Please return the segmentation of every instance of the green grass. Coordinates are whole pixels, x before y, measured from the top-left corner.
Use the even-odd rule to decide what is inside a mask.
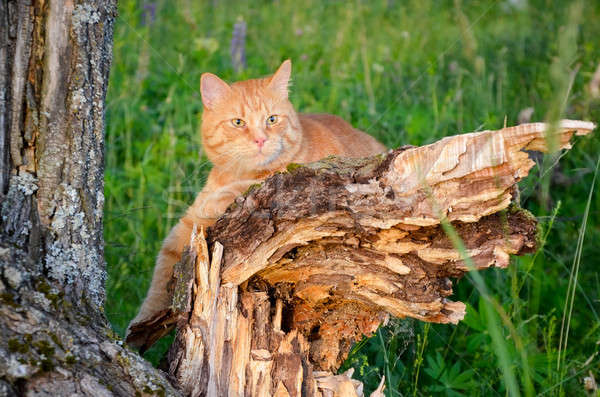
[[[122,334],[145,294],[161,241],[202,187],[210,166],[202,152],[198,131],[202,109],[198,90],[200,73],[210,71],[230,81],[271,74],[284,58],[294,60],[292,101],[300,111],[335,113],[393,148],[405,144],[422,145],[452,134],[516,124],[520,110],[533,106],[532,120],[556,120],[561,117],[600,121],[600,98],[591,98],[588,85],[600,61],[600,1],[468,1],[400,0],[372,1],[157,1],[155,21],[142,25],[143,2],[121,0],[115,29],[114,54],[107,104],[105,249],[109,274],[106,312],[117,333]],[[485,271],[458,281],[454,298],[468,303],[467,318],[457,326],[420,323],[412,320],[394,320],[372,338],[356,344],[343,368],[356,367],[355,374],[371,391],[385,374],[389,396],[468,395],[586,395],[581,380],[591,372],[600,381],[600,195],[591,191],[600,147],[597,130],[594,137],[578,139],[575,147],[556,164],[557,156],[546,156],[521,185],[523,205],[539,217],[544,244],[537,254],[513,259],[510,269]],[[230,63],[229,46],[233,26],[240,16],[248,24],[246,69],[237,74]],[[155,363],[169,343],[164,341],[146,355]]]

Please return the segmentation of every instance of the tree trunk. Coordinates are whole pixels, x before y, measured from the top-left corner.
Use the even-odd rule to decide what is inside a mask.
[[[69,395],[100,396],[174,395],[239,396],[353,396],[362,394],[362,385],[347,374],[333,375],[355,340],[374,331],[388,315],[411,316],[425,321],[458,322],[464,314],[464,304],[446,299],[451,293],[451,277],[458,277],[471,267],[507,266],[509,254],[527,253],[535,248],[535,220],[519,208],[508,208],[516,184],[533,164],[521,150],[546,150],[544,124],[453,137],[422,148],[403,148],[381,157],[351,161],[330,159],[307,166],[291,166],[237,200],[211,230],[194,234],[185,259],[177,266],[172,308],[133,328],[132,343],[146,347],[177,322],[179,332],[169,354],[169,371],[177,388],[172,386],[165,375],[128,349],[113,334],[103,313],[105,269],[102,238],[104,101],[111,58],[112,28],[116,12],[115,0],[47,1],[0,1],[0,395],[50,396]],[[590,132],[592,123],[564,122],[559,130],[557,147],[567,147],[572,134]],[[465,252],[458,252],[444,232],[445,220],[450,221],[467,246]]]
[[[105,272],[102,231],[103,200],[104,103],[111,59],[113,22],[116,16],[115,0],[78,1],[0,0],[0,354],[0,395],[52,396],[77,394],[88,396],[178,394],[161,372],[127,349],[115,338],[103,313]]]
[[[373,332],[390,315],[441,323],[456,323],[465,316],[465,304],[446,299],[452,292],[452,280],[471,270],[509,266],[509,255],[536,251],[537,221],[515,203],[516,184],[535,165],[526,152],[568,149],[572,135],[585,135],[595,128],[594,123],[564,120],[555,128],[539,123],[450,137],[423,147],[398,149],[383,156],[354,160],[332,158],[304,166],[291,165],[286,173],[278,173],[236,200],[204,237],[204,232],[194,233],[189,248],[175,269],[172,308],[156,314],[151,320],[132,326],[128,341],[144,350],[176,324],[178,332],[168,356],[168,370],[186,396],[362,396],[362,384],[349,378],[351,374],[334,375],[356,340]],[[451,226],[465,245],[461,252],[447,233]]]

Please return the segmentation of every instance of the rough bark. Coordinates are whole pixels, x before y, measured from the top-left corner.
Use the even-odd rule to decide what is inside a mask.
[[[161,372],[154,369],[136,354],[128,350],[115,338],[103,313],[105,270],[102,233],[103,189],[104,104],[112,50],[112,28],[116,13],[116,1],[26,1],[0,0],[0,395],[87,395],[91,396],[161,394],[178,394]]]
[[[146,347],[176,323],[178,335],[169,355],[169,371],[178,387],[114,337],[103,313],[105,268],[102,247],[104,101],[111,58],[112,28],[116,12],[114,1],[0,1],[0,395],[52,396],[63,395],[108,396],[164,395],[343,396],[362,395],[362,385],[347,374],[333,375],[354,340],[373,331],[389,315],[416,317],[425,321],[456,322],[464,315],[464,305],[446,299],[451,292],[451,277],[458,277],[469,268],[441,230],[440,219],[450,220],[463,239],[476,267],[507,266],[508,254],[529,252],[535,248],[535,220],[519,209],[508,209],[514,185],[533,164],[521,150],[545,150],[544,124],[456,137],[421,148],[400,149],[378,158],[348,161],[331,159],[276,175],[238,200],[208,233],[195,234],[188,253],[176,271],[173,307],[136,328],[131,340]],[[557,135],[563,149],[574,132],[588,133],[591,123],[565,122]]]
[[[187,253],[176,267],[172,308],[156,314],[152,320],[133,326],[127,341],[144,349],[176,324],[178,331],[168,357],[169,371],[185,395],[196,396],[230,395],[263,396],[362,396],[362,385],[345,374],[334,375],[355,341],[374,332],[389,315],[442,323],[457,323],[465,315],[464,303],[450,301],[452,281],[468,271],[509,265],[509,254],[521,255],[536,250],[537,224],[534,217],[514,204],[516,185],[534,165],[527,152],[569,149],[572,135],[585,135],[595,127],[592,123],[564,120],[555,128],[539,123],[450,137],[423,147],[398,149],[382,156],[356,160],[332,158],[304,166],[291,165],[287,172],[276,174],[237,199],[209,231],[194,233]],[[449,222],[464,243],[465,252],[458,251],[443,229]]]
[[[411,316],[425,321],[456,322],[464,316],[464,305],[446,299],[451,293],[451,277],[458,277],[469,268],[440,228],[441,218],[452,222],[477,268],[508,265],[508,254],[520,254],[535,249],[535,220],[519,209],[508,209],[514,186],[533,164],[522,150],[545,150],[544,124],[453,137],[425,147],[396,150],[383,157],[349,161],[331,159],[274,176],[238,200],[205,236],[195,234],[189,253],[177,268],[173,308],[157,315],[151,324],[138,325],[131,341],[147,346],[176,323],[179,331],[169,354],[169,371],[183,395],[362,396],[362,385],[349,374],[333,375],[354,340],[372,332],[388,315]],[[0,1],[0,395],[178,395],[165,376],[115,339],[103,314],[105,272],[102,247],[104,101],[111,55],[112,25],[116,14],[114,1]],[[567,148],[571,134],[590,132],[591,123],[565,122],[558,131],[559,147]]]

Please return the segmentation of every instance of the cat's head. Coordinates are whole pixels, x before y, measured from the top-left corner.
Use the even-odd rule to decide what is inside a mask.
[[[241,173],[252,171],[276,170],[286,165],[299,148],[302,138],[302,133],[296,112],[288,99],[288,89],[291,72],[291,61],[286,60],[272,76],[228,84],[214,74],[204,73],[201,77],[201,91],[204,108],[201,127],[203,146],[208,158],[216,165],[232,173]]]

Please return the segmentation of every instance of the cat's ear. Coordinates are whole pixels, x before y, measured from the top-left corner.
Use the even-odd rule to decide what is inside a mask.
[[[201,75],[200,90],[204,107],[211,109],[213,107],[230,93],[231,87],[225,82],[217,76],[211,73],[205,73]]]
[[[273,90],[286,98],[288,95],[288,89],[290,81],[292,66],[291,60],[288,59],[283,62],[278,69],[272,76],[268,86]]]

